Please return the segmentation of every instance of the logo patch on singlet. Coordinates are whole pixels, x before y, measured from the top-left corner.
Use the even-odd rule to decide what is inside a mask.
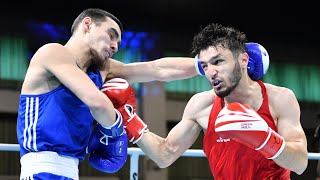
[[[218,137],[220,138],[215,141],[220,143],[223,142],[229,142],[230,141],[229,137],[228,139],[224,139],[220,137]]]

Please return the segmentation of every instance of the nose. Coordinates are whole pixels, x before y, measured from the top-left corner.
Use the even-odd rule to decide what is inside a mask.
[[[114,54],[115,53],[118,51],[118,42],[116,41],[112,41],[111,46],[110,46]]]
[[[207,71],[206,69],[206,74],[207,74],[212,77],[216,76],[218,71],[217,70],[217,66],[209,64],[208,63]]]

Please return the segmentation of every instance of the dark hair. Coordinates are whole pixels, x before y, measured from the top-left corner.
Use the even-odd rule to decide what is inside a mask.
[[[81,22],[85,17],[90,17],[97,26],[99,26],[101,23],[106,21],[106,17],[108,17],[115,21],[119,26],[121,31],[123,32],[123,28],[121,23],[119,19],[112,14],[104,10],[97,8],[89,8],[85,10],[80,14],[78,16],[74,21],[71,28],[71,34],[73,34],[73,33]]]
[[[247,42],[246,35],[242,32],[232,27],[227,27],[217,23],[211,23],[202,29],[199,33],[194,36],[192,44],[192,48],[191,51],[193,55],[199,54],[201,50],[205,50],[206,49],[210,46],[212,46],[216,47],[217,45],[221,45],[225,48],[229,48],[233,55],[237,54],[240,52],[246,52],[247,50],[245,43]]]

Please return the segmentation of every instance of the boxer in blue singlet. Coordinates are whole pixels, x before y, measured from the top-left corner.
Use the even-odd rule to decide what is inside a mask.
[[[194,64],[194,58],[182,58],[177,57],[169,58],[162,58],[157,60],[139,63],[125,64],[111,58],[118,50],[121,39],[122,26],[120,21],[113,15],[103,10],[95,8],[88,8],[78,15],[71,28],[71,37],[66,44],[48,43],[39,48],[31,60],[22,86],[17,121],[17,138],[20,146],[21,168],[20,179],[47,179],[74,180],[79,179],[78,168],[79,162],[85,159],[88,152],[90,165],[99,170],[108,173],[116,172],[123,166],[127,158],[127,137],[121,114],[116,110],[108,97],[101,92],[100,88],[106,80],[116,77],[121,77],[131,82],[166,81],[189,78],[198,75]]]
[[[99,9],[86,9],[76,19],[72,27],[72,36],[66,44],[50,43],[40,47],[31,60],[21,91],[17,123],[17,137],[20,145],[21,167],[20,179],[78,179],[78,168],[79,162],[85,159],[87,146],[89,141],[92,125],[95,119],[98,123],[97,128],[101,130],[90,140],[96,149],[92,149],[90,163],[106,172],[114,172],[121,168],[126,161],[127,155],[127,138],[122,123],[122,118],[114,108],[110,100],[99,90],[104,81],[100,71],[104,64],[118,49],[118,45],[121,40],[122,27],[120,21],[110,13]],[[107,161],[112,157],[118,159],[109,167],[102,163]],[[118,141],[124,141],[112,151],[101,151],[114,146]],[[103,146],[96,140],[104,137],[108,139]]]

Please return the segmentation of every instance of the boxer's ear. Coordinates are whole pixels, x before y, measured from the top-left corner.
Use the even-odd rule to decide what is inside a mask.
[[[91,28],[92,20],[90,17],[85,17],[82,22],[82,25],[84,32],[89,32]]]
[[[244,52],[246,53],[241,53],[241,58],[239,59],[241,59],[240,63],[241,67],[242,68],[246,69],[248,65],[249,61],[249,57],[248,53]]]

